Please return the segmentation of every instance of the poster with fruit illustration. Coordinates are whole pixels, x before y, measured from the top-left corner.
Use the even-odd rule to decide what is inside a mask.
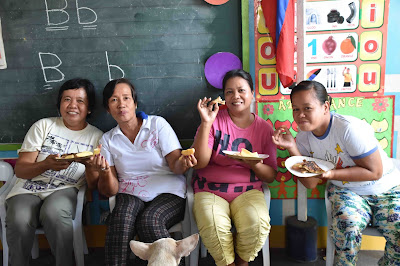
[[[380,96],[378,97],[346,97],[334,98],[331,107],[331,111],[341,114],[354,116],[366,121],[374,128],[376,137],[382,147],[388,156],[392,157],[393,110],[394,96]],[[297,125],[293,120],[291,102],[286,99],[257,103],[257,113],[275,128],[286,126],[295,137],[298,131]],[[291,174],[285,167],[285,161],[289,156],[288,152],[278,147],[277,153],[278,165],[278,174],[274,182],[269,184],[272,198],[277,199],[292,199],[297,197],[297,177]],[[321,180],[321,184],[312,190],[308,190],[308,198],[324,198],[325,182]]]
[[[5,57],[4,46],[2,35],[1,18],[0,21],[0,69],[4,69],[7,68],[6,59]]]
[[[335,97],[361,96],[359,97],[384,96],[384,84],[388,14],[389,8],[389,1],[381,0],[327,0],[323,1],[309,0],[305,3],[306,11],[305,23],[306,35],[305,59],[307,64],[305,77],[309,80],[317,80],[326,86],[330,94]],[[282,87],[275,68],[276,63],[274,51],[274,45],[265,24],[264,16],[259,1],[254,1],[254,44],[255,58],[255,77],[256,101],[287,99],[290,94],[290,89]],[[295,51],[295,65],[297,54]]]

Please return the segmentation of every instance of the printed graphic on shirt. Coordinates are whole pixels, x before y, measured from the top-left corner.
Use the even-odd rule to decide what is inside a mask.
[[[125,179],[120,179],[119,182],[119,193],[123,193],[134,194],[134,193],[136,189],[136,192],[140,191],[140,193],[145,194],[147,195],[148,193],[145,189],[145,188],[147,184],[147,180],[149,177],[148,175],[144,175],[142,176],[137,176],[127,180]]]
[[[223,139],[221,139],[222,133],[220,130],[216,130],[213,148],[214,152],[218,150],[218,146],[221,145],[221,147],[218,154],[225,156],[225,155],[222,151],[224,150],[228,150],[230,135],[225,133]],[[253,153],[253,149],[251,144],[250,141],[244,138],[236,138],[232,143],[231,147],[231,151],[239,151],[239,145],[242,144],[240,148],[244,148]]]
[[[156,130],[153,130],[149,135],[148,139],[142,141],[141,146],[143,148],[149,147],[154,148],[158,143],[157,133]]]
[[[85,176],[84,171],[79,171],[79,168],[84,166],[76,162],[72,162],[67,169],[56,171],[49,169],[38,176],[38,180],[26,180],[23,186],[24,189],[34,192],[41,192],[50,189],[54,189],[62,187],[66,185],[76,185]],[[63,154],[88,150],[92,150],[94,146],[83,143],[72,141],[63,137],[49,133],[44,142],[40,152],[39,153],[39,157],[46,157],[53,154]]]

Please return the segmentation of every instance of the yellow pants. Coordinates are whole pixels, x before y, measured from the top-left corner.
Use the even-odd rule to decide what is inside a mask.
[[[235,251],[241,259],[249,262],[254,260],[263,246],[270,230],[270,223],[269,211],[265,201],[263,192],[256,190],[250,190],[240,195],[230,203],[218,196],[208,192],[199,192],[194,195],[194,202],[193,211],[201,239],[218,266],[227,265],[233,263],[235,259]],[[235,240],[231,230],[233,224],[236,229]]]

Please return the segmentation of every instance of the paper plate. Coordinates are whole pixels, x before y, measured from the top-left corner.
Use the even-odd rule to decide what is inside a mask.
[[[335,166],[333,163],[326,161],[310,157],[302,156],[291,156],[293,157],[289,157],[285,162],[285,165],[288,170],[293,174],[299,177],[311,177],[319,175],[320,174],[312,173],[302,173],[296,170],[292,169],[292,167],[294,164],[303,162],[304,159],[308,161],[313,161],[321,168],[326,171],[331,170],[335,168]]]
[[[230,0],[204,0],[208,3],[214,5],[221,5],[229,1]]]
[[[219,52],[209,57],[205,64],[205,68],[204,70],[206,79],[213,87],[217,88],[222,89],[222,82],[225,74],[231,70],[236,69],[242,69],[242,64],[239,58],[235,55],[231,53],[227,52]]]
[[[269,157],[269,155],[265,154],[258,154],[259,157],[253,157],[241,156],[240,153],[241,152],[235,151],[222,150],[224,151],[221,151],[229,157],[235,159],[255,160],[261,160],[265,159]]]

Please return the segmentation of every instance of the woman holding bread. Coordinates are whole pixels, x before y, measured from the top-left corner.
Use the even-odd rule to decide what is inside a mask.
[[[86,182],[90,188],[95,188],[97,184],[97,174],[89,171],[94,166],[89,159],[72,162],[68,160],[61,159],[60,155],[89,150],[93,150],[97,145],[102,134],[100,130],[86,122],[95,105],[95,90],[93,85],[89,80],[76,78],[65,82],[61,87],[58,94],[57,108],[61,116],[41,119],[31,126],[18,152],[19,156],[15,168],[16,182],[6,198],[6,212],[7,241],[9,248],[9,259],[10,265],[28,265],[37,227],[42,225],[56,261],[56,265],[74,265],[73,254],[73,229],[72,220],[75,212],[78,188]]]
[[[182,174],[190,167],[196,164],[195,156],[191,155],[181,157],[181,146],[174,131],[163,117],[148,115],[143,112],[136,113],[137,105],[137,94],[133,85],[125,78],[110,81],[105,87],[103,93],[103,104],[108,113],[115,119],[118,125],[103,135],[101,142],[101,155],[94,156],[99,174],[98,188],[100,193],[108,197],[116,195],[116,205],[109,217],[105,248],[105,265],[126,265],[130,255],[129,242],[138,234],[141,241],[150,243],[162,238],[170,237],[168,229],[183,219],[185,208],[186,180]]]
[[[356,265],[358,255],[361,245],[362,232],[370,223],[377,227],[386,239],[385,253],[378,265],[400,265],[400,183],[399,172],[390,158],[386,154],[375,137],[373,128],[366,122],[354,117],[341,115],[330,111],[331,98],[322,84],[315,81],[301,81],[291,92],[291,99],[293,110],[293,118],[301,130],[297,135],[295,140],[287,128],[276,129],[273,140],[276,144],[287,149],[292,156],[300,155],[312,157],[332,162],[337,167],[316,177],[302,178],[298,179],[308,188],[315,188],[321,179],[330,180],[328,189],[328,198],[332,205],[332,226],[329,230],[336,248],[335,265]]]
[[[201,238],[217,265],[248,265],[248,261],[253,261],[263,246],[270,229],[270,218],[262,190],[262,182],[273,182],[277,172],[276,146],[272,141],[273,129],[267,122],[250,111],[254,92],[252,79],[249,73],[242,70],[233,70],[225,74],[223,81],[223,90],[227,109],[219,110],[218,104],[213,102],[208,98],[200,99],[197,106],[201,118],[201,122],[194,140],[195,156],[197,160],[196,173],[193,181],[194,187],[194,203],[193,210]],[[230,158],[223,153],[224,150],[233,151],[241,151],[241,149],[269,155],[267,159],[251,160],[237,160]],[[237,231],[235,241],[231,229],[233,223]]]

